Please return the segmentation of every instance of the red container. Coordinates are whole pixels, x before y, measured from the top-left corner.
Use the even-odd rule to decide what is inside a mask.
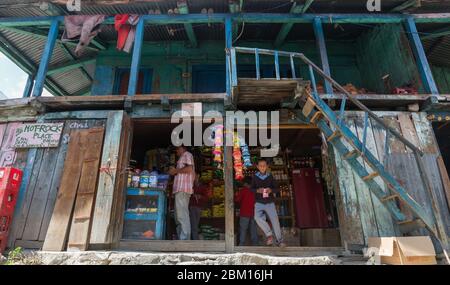
[[[5,250],[7,242],[9,230],[12,220],[17,199],[22,178],[22,171],[18,169],[6,167],[1,167],[0,170],[0,254]]]

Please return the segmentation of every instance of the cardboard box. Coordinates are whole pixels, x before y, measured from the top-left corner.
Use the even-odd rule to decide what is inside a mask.
[[[339,229],[327,228],[323,229],[320,228],[316,229],[301,229],[301,246],[312,247],[337,247],[341,246],[341,241]]]
[[[417,236],[413,237],[379,237],[369,238],[368,243],[369,248],[375,248],[377,249],[375,257],[381,264],[400,265],[432,265],[437,264],[436,259],[436,254],[431,240],[429,236]]]

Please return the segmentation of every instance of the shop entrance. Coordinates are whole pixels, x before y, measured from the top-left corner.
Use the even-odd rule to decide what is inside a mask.
[[[339,247],[341,244],[334,191],[325,183],[334,177],[329,176],[330,162],[322,145],[321,133],[318,129],[310,126],[281,126],[279,131],[280,143],[280,151],[276,157],[265,158],[269,165],[269,171],[273,176],[280,191],[273,196],[284,242],[289,247]],[[241,220],[246,221],[240,214],[248,212],[246,203],[241,201],[241,197],[245,197],[246,186],[244,182],[250,183],[252,177],[258,171],[256,167],[260,153],[260,147],[248,147],[253,165],[244,170],[245,179],[241,181],[235,181],[235,194],[237,198],[235,206],[236,215],[235,226],[236,245],[241,245],[236,249],[245,251],[254,250],[250,245],[254,245],[254,241],[251,240],[250,229],[245,233],[241,232]],[[260,227],[256,225],[258,237],[257,244],[261,246],[266,244],[266,238]],[[246,239],[242,245],[241,234],[246,234]]]
[[[171,124],[168,118],[160,120],[134,120],[133,125],[133,139],[129,167],[130,171],[127,184],[122,240],[157,242],[161,240],[183,242],[178,240],[175,217],[175,202],[172,194],[174,179],[169,174],[169,169],[177,163],[176,149],[173,145],[171,139],[172,131],[179,124]],[[191,234],[189,244],[200,240],[203,244],[211,242],[224,243],[225,235],[224,190],[223,171],[213,163],[212,147],[187,147],[187,151],[193,154],[195,172],[199,175],[194,188],[195,192],[190,201],[190,218],[192,226]],[[198,208],[196,217],[192,208]]]
[[[202,188],[203,201],[200,207],[200,218],[198,224],[198,235],[187,241],[178,240],[175,218],[173,194],[173,177],[168,175],[170,166],[175,165],[177,160],[171,138],[172,131],[178,125],[170,123],[169,119],[153,119],[151,120],[134,120],[128,180],[126,192],[124,217],[120,248],[141,250],[184,251],[225,251],[225,183],[223,170],[214,160],[213,147],[191,147],[187,150],[193,154],[196,173],[199,173],[197,188]],[[269,159],[270,169],[281,191],[276,195],[276,208],[285,242],[289,249],[303,247],[340,247],[339,227],[336,211],[336,204],[333,189],[329,188],[326,183],[330,161],[324,158],[320,131],[313,126],[280,126],[280,151],[277,156]],[[239,225],[240,203],[235,203],[235,219],[234,223],[235,251],[266,250],[263,234],[260,229],[258,246],[250,246],[249,237],[245,246],[239,246],[240,229]],[[252,165],[243,171],[244,176],[250,178],[256,171],[256,165],[260,152],[260,147],[249,147]],[[235,197],[242,190],[244,179],[234,179]],[[203,125],[204,130],[208,125]]]
[[[439,146],[441,156],[438,159],[438,163],[439,169],[442,179],[444,181],[444,187],[446,187],[446,193],[449,193],[450,189],[449,168],[450,170],[450,122],[440,122],[438,123],[433,123],[433,127],[438,146]],[[450,202],[450,197],[447,197],[447,201]]]

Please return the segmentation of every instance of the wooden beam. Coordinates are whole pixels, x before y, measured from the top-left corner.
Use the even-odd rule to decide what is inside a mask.
[[[138,83],[140,64],[142,48],[142,44],[144,36],[144,21],[141,17],[137,25],[134,44],[130,74],[128,91],[127,95],[132,96],[136,94],[136,92]]]
[[[323,23],[334,24],[364,23],[369,24],[396,23],[401,23],[409,17],[413,17],[417,23],[450,23],[450,13],[440,13],[412,14],[408,15],[392,13],[388,14],[375,14],[371,13],[355,14],[338,14],[334,13],[324,14],[298,14],[276,13],[241,13],[234,15],[227,13],[216,13],[214,14],[198,14],[176,15],[144,15],[140,17],[150,24],[164,24],[207,23],[223,23],[227,17],[232,17],[234,22],[259,23],[311,23],[315,17],[320,17]],[[57,17],[10,17],[0,18],[0,28],[11,27],[44,26],[49,26],[52,20],[56,18],[63,22],[64,17],[59,16]],[[114,25],[114,17],[109,17],[102,23],[105,25]]]
[[[391,12],[401,12],[410,8],[416,7],[421,7],[421,0],[408,0],[403,3],[397,6],[390,11]]]
[[[31,96],[31,94],[34,84],[34,75],[30,74],[31,75],[28,75],[27,81],[24,89],[23,96],[21,97],[26,98]]]
[[[232,37],[232,21],[231,17],[230,17],[226,19],[225,24],[225,49],[227,50],[226,57],[226,92],[228,96],[229,99],[231,99],[231,78],[230,74],[231,70],[231,61],[229,52],[232,47],[233,38]]]
[[[47,76],[52,75],[58,73],[60,73],[79,68],[85,65],[94,63],[96,61],[96,57],[87,57],[89,58],[84,58],[67,62],[60,64],[52,66],[48,69]]]
[[[327,52],[325,38],[323,30],[322,23],[320,18],[315,18],[313,24],[314,31],[316,38],[317,48],[318,48],[322,66],[322,68],[326,75],[331,76],[330,67]],[[333,88],[330,82],[324,79],[324,84],[325,90],[327,94],[333,94]]]
[[[234,180],[233,173],[232,152],[233,150],[231,146],[224,146],[224,165],[225,195],[225,249],[228,254],[234,251],[235,242],[234,221],[235,214],[234,213],[234,187],[233,182]],[[229,136],[224,135],[224,141],[228,144],[225,138]]]
[[[425,53],[421,40],[418,33],[414,18],[411,17],[406,20],[405,24],[409,39],[410,39],[411,47],[415,55],[418,66],[419,71],[421,75],[422,81],[426,91],[434,95],[438,95],[439,93],[436,83],[433,77],[432,72]]]
[[[196,47],[197,45],[197,41],[194,30],[193,29],[192,24],[188,23],[185,23],[184,26],[186,33],[189,39],[190,43],[192,47]],[[185,0],[181,0],[177,2],[177,6],[180,13],[181,14],[189,14],[189,10],[187,1]]]
[[[274,43],[274,46],[277,47],[281,46],[292,28],[294,24],[295,23],[287,23],[283,24],[278,34]],[[294,2],[290,10],[290,13],[295,14],[301,14],[306,12],[314,1],[315,0],[306,0],[305,4],[304,5],[300,5],[296,2]]]
[[[52,23],[48,34],[48,38],[43,52],[38,70],[36,74],[36,78],[35,87],[33,90],[32,96],[36,97],[41,96],[43,91],[47,70],[51,59],[58,34],[59,24],[59,20],[54,20]]]

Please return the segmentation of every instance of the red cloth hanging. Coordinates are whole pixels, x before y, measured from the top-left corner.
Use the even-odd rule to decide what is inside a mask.
[[[122,50],[124,47],[128,37],[128,35],[131,29],[131,25],[129,25],[128,20],[130,16],[129,14],[119,14],[115,16],[115,22],[114,26],[116,31],[118,32],[117,49]]]

